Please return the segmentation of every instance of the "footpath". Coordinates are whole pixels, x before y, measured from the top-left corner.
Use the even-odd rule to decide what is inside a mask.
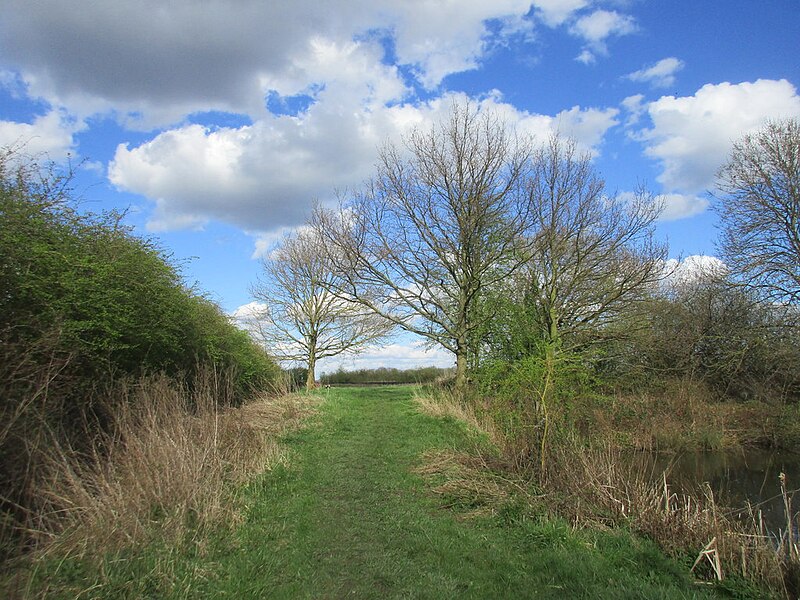
[[[710,591],[690,582],[683,567],[668,560],[651,544],[619,532],[574,532],[567,524],[545,518],[511,518],[501,514],[472,518],[443,506],[417,471],[426,450],[466,448],[477,441],[461,423],[420,415],[408,387],[327,389],[319,413],[303,430],[288,435],[289,462],[258,479],[247,490],[248,513],[232,539],[218,541],[216,549],[207,554],[206,575],[183,591],[192,597],[279,598],[705,598]]]

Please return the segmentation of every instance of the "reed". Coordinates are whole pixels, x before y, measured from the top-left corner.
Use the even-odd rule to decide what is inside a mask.
[[[423,410],[431,414],[460,419],[486,433],[496,444],[503,459],[492,466],[518,471],[509,480],[524,481],[533,474],[532,487],[538,492],[527,497],[541,506],[542,500],[556,516],[566,518],[577,527],[626,527],[655,541],[667,553],[679,559],[692,558],[687,566],[697,578],[718,581],[734,577],[788,598],[796,598],[800,592],[800,559],[796,533],[800,525],[800,515],[792,512],[791,495],[785,477],[780,482],[786,516],[787,530],[773,536],[766,528],[759,512],[753,508],[742,518],[740,512],[720,505],[709,485],[696,488],[692,493],[676,493],[669,482],[669,471],[659,471],[653,466],[648,470],[623,459],[620,449],[609,442],[588,448],[584,441],[573,435],[560,435],[551,446],[546,478],[534,468],[519,466],[523,453],[486,414],[463,404],[456,398],[441,393],[417,400]],[[482,511],[490,510],[493,500],[503,504],[505,496],[493,493],[492,480],[473,472],[479,465],[474,459],[440,457],[430,463],[432,468],[446,459],[437,472],[451,474],[441,492],[452,498],[477,498]],[[452,488],[463,486],[460,493]]]

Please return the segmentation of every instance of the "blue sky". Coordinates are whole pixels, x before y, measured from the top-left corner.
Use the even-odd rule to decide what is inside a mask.
[[[796,0],[735,1],[559,0],[428,1],[362,0],[335,2],[240,0],[113,1],[6,0],[0,27],[0,145],[25,144],[29,153],[46,153],[54,161],[84,161],[75,182],[86,210],[128,209],[127,222],[143,235],[153,236],[184,265],[185,276],[232,313],[251,301],[248,288],[259,272],[258,257],[284,232],[302,224],[313,202],[331,201],[335,191],[355,187],[371,175],[378,146],[439,118],[455,98],[502,112],[518,130],[542,139],[555,129],[578,139],[612,189],[624,194],[641,182],[667,200],[658,235],[669,241],[671,256],[714,255],[714,217],[707,207],[716,172],[734,140],[772,118],[800,116],[800,2]],[[422,362],[450,363],[451,358],[442,352],[426,353],[405,337],[392,346],[368,351],[354,366],[408,366]]]

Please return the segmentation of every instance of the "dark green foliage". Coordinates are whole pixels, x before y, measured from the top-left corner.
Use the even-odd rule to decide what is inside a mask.
[[[452,375],[452,370],[430,366],[404,370],[393,368],[362,369],[353,371],[346,371],[341,368],[332,374],[325,374],[319,379],[322,384],[403,384],[428,383]]]
[[[279,370],[272,360],[214,304],[185,287],[179,272],[168,256],[151,241],[133,235],[116,212],[90,216],[76,210],[70,187],[71,176],[7,150],[0,150],[0,421],[0,485],[4,510],[10,510],[18,524],[23,524],[36,497],[37,459],[58,444],[89,450],[93,437],[106,432],[115,401],[109,391],[122,379],[135,379],[146,373],[161,372],[190,384],[198,367],[211,365],[216,372],[232,371],[238,400],[273,380]]]
[[[80,374],[91,377],[97,374],[136,375],[144,371],[163,371],[175,375],[190,375],[199,362],[209,361],[220,367],[236,367],[240,373],[242,391],[249,385],[261,385],[260,377],[273,377],[277,371],[273,364],[214,304],[186,288],[176,267],[152,241],[137,237],[123,225],[119,214],[85,215],[75,211],[68,186],[70,176],[43,170],[35,163],[15,164],[16,156],[7,150],[0,160],[0,325],[4,344],[31,346],[49,336],[58,337],[58,348]]]

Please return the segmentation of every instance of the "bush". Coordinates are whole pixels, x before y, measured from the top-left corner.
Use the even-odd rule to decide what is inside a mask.
[[[215,305],[184,287],[179,270],[153,241],[135,236],[116,213],[82,214],[75,208],[70,187],[71,174],[26,158],[12,149],[0,150],[0,424],[0,481],[4,527],[24,528],[37,501],[35,481],[41,476],[42,458],[51,448],[61,445],[89,454],[95,437],[111,433],[116,412],[126,407],[104,401],[119,380],[161,372],[181,385],[191,384],[202,369],[235,373],[231,383],[237,403],[274,380],[280,371],[271,359]]]

